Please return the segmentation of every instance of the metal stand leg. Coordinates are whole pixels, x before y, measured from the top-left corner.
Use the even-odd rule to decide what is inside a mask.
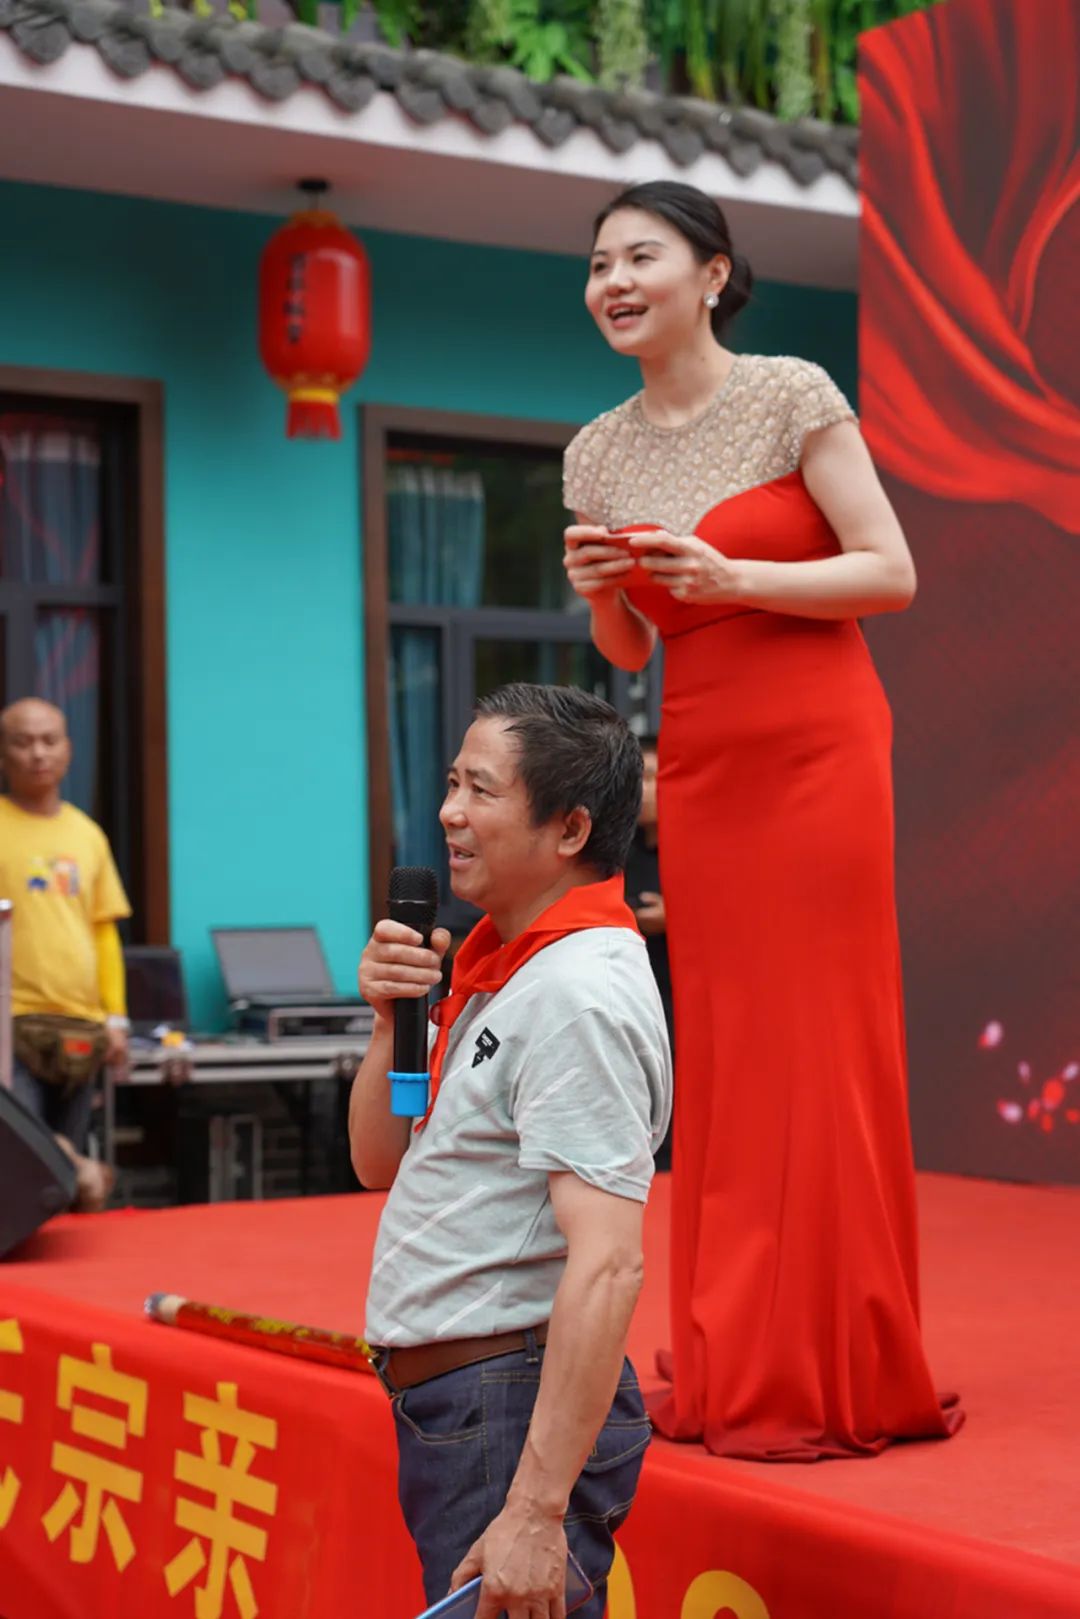
[[[13,907],[11,901],[0,898],[0,1085],[10,1089],[13,1083],[12,1005],[11,998],[12,970],[12,923]]]
[[[262,1122],[258,1115],[213,1115],[209,1122],[209,1202],[233,1201],[239,1198],[245,1177],[249,1181],[248,1198],[260,1201],[263,1195]],[[245,1167],[243,1148],[246,1142],[248,1163]]]
[[[307,1196],[309,1188],[309,1168],[311,1125],[311,1084],[303,1084],[302,1090],[301,1147],[301,1165],[300,1186],[301,1196]]]
[[[116,1146],[115,1140],[116,1122],[116,1083],[112,1068],[106,1063],[102,1076],[102,1154],[105,1164],[110,1168],[115,1169]]]

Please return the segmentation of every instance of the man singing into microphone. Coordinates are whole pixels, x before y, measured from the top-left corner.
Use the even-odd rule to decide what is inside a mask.
[[[581,1615],[602,1619],[615,1532],[630,1508],[651,1431],[624,1342],[642,1278],[642,1214],[671,1106],[671,1072],[664,1016],[643,941],[624,899],[622,872],[638,814],[642,768],[639,744],[605,702],[574,688],[511,685],[482,700],[451,769],[440,818],[448,842],[453,892],[486,913],[458,952],[431,1059],[433,1103],[419,1128],[388,1110],[394,1000],[425,995],[437,981],[450,936],[437,929],[428,950],[404,923],[380,921],[362,956],[358,983],[377,1014],[373,1041],[353,1087],[349,1132],[355,1171],[367,1187],[391,1187],[374,1253],[366,1332],[395,1411],[401,1505],[421,1558],[429,1603],[482,1574],[479,1619],[564,1619],[567,1543],[597,1589]]]

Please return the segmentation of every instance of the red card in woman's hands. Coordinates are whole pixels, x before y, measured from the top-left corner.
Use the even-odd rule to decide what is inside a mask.
[[[629,574],[622,576],[619,582],[621,588],[630,587],[654,586],[658,582],[649,571],[640,566],[640,560],[643,556],[667,554],[658,549],[652,550],[648,547],[635,546],[630,543],[631,537],[659,531],[659,526],[654,524],[638,524],[633,526],[610,531],[608,543],[624,551],[638,564]]]

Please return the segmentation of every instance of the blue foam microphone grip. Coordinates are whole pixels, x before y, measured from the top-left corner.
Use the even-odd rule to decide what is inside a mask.
[[[413,1118],[422,1117],[427,1112],[430,1086],[428,1072],[404,1073],[392,1070],[388,1074],[391,1090],[391,1112],[393,1116]]]

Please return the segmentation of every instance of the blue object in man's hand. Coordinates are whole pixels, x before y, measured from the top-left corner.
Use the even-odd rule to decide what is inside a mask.
[[[421,1117],[428,1111],[429,1077],[428,1072],[416,1073],[405,1073],[392,1070],[388,1073],[391,1089],[391,1115],[412,1118]]]
[[[425,1611],[417,1619],[472,1619],[477,1610],[482,1583],[481,1578],[476,1578]],[[573,1556],[569,1553],[567,1563],[566,1608],[568,1615],[580,1608],[593,1594],[593,1587]]]

